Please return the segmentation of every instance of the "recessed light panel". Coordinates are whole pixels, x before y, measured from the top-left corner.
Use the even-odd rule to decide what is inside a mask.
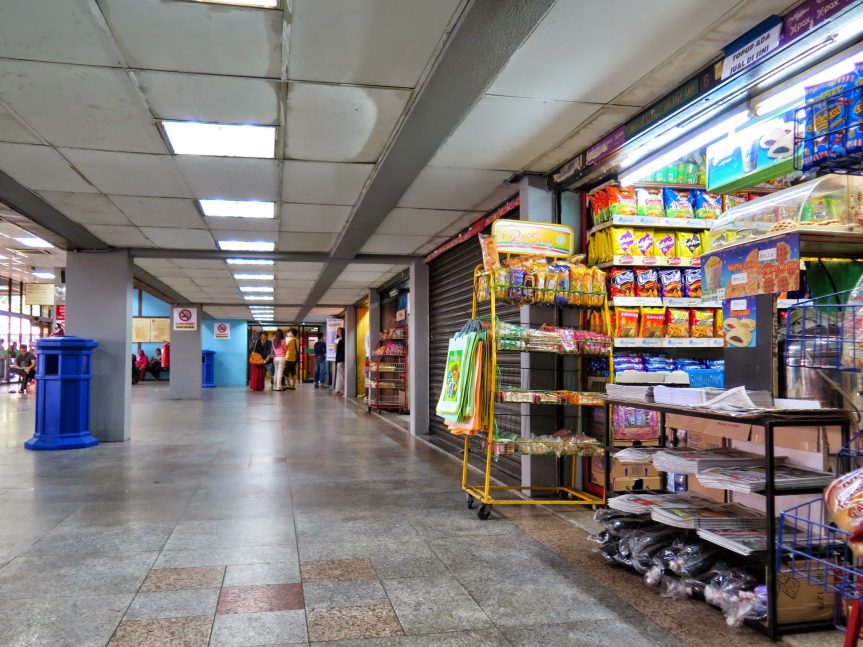
[[[274,288],[271,286],[240,286],[240,291],[246,293],[270,293],[274,292]]]
[[[194,0],[201,3],[216,4],[234,5],[238,6],[274,9],[279,8],[279,0]]]
[[[263,158],[275,158],[276,126],[239,125],[178,121],[161,121],[173,154],[179,155],[192,155]]]
[[[251,295],[247,294],[243,298],[248,301],[274,301],[274,296],[255,295]]]
[[[255,265],[262,266],[270,266],[274,265],[274,261],[270,259],[255,259],[233,258],[227,258],[226,263],[230,265],[244,265],[251,266]]]
[[[234,273],[232,277],[236,280],[274,280],[274,275],[265,273]]]
[[[208,217],[226,217],[268,219],[275,218],[275,203],[263,201],[236,201],[216,199],[198,199],[202,213]]]
[[[219,249],[226,251],[239,251],[262,252],[272,252],[275,248],[275,243],[271,241],[249,241],[227,240],[218,240]]]
[[[34,236],[24,236],[22,237],[16,237],[15,240],[27,247],[45,249],[52,248],[55,246],[41,238]]]

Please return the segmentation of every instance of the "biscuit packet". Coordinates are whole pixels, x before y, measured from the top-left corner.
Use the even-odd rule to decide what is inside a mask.
[[[694,338],[709,338],[714,336],[714,330],[715,310],[711,308],[693,308],[690,312],[690,336]]]
[[[666,317],[665,336],[671,338],[686,338],[690,336],[689,309],[673,308],[668,308],[666,312]]]
[[[626,338],[634,338],[638,337],[639,329],[639,323],[640,315],[638,309],[620,308],[615,308],[615,337]]]
[[[645,307],[641,309],[640,337],[647,338],[663,338],[665,331],[665,308],[659,308]]]

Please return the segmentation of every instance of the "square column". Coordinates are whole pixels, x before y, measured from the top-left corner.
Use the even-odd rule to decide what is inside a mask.
[[[410,432],[415,435],[429,435],[429,270],[422,257],[416,257],[411,261],[409,282],[408,315],[408,392],[410,415]]]
[[[369,325],[369,339],[371,352],[376,348],[380,338],[381,328],[381,296],[377,289],[370,288],[368,291]]]
[[[357,351],[357,316],[356,307],[351,306],[345,309],[345,337],[344,341],[345,349],[345,383],[344,388],[345,397],[354,399],[357,395],[357,359],[356,355]]]
[[[97,340],[99,345],[92,353],[92,376],[90,392],[91,412],[90,420],[91,433],[102,442],[125,441],[131,437],[131,334],[133,277],[131,259],[126,250],[121,251],[68,253],[66,267],[66,334]]]
[[[202,391],[202,338],[201,334],[202,320],[202,310],[196,305],[175,305],[172,309],[172,318],[170,348],[170,398],[174,400],[194,400],[201,399]],[[174,330],[173,319],[173,310],[179,307],[196,312],[197,325],[195,330]]]

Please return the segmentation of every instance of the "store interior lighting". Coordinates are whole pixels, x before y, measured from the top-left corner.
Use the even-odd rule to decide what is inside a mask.
[[[249,7],[275,9],[279,8],[279,0],[194,0],[201,3],[212,4],[232,5],[244,7]]]
[[[240,125],[176,121],[162,121],[161,123],[173,153],[177,155],[199,155],[233,157],[266,158],[275,158],[276,126]]]
[[[261,252],[272,252],[275,248],[275,243],[271,241],[252,241],[230,240],[217,240],[220,250],[227,251],[238,251]]]
[[[241,292],[248,293],[270,293],[274,292],[274,288],[271,286],[240,286],[239,288]]]
[[[270,280],[274,280],[275,276],[273,274],[261,273],[234,273],[232,277],[236,280],[259,280],[263,281]]]
[[[274,301],[274,297],[272,296],[257,295],[249,294],[244,294],[244,299],[248,301]]]
[[[198,202],[203,214],[208,217],[228,217],[262,219],[270,219],[275,218],[275,203],[264,201],[237,201],[217,199],[199,199]]]
[[[45,279],[54,279],[56,275],[52,272],[47,270],[33,270],[31,273],[34,278]]]
[[[226,263],[230,265],[264,266],[270,266],[274,265],[274,261],[270,259],[256,259],[234,258],[227,258]]]
[[[51,243],[41,238],[34,236],[24,236],[20,237],[16,237],[15,240],[26,247],[40,249],[47,249],[55,247]]]
[[[745,123],[749,118],[749,110],[740,110],[730,115],[717,124],[687,138],[682,142],[665,152],[633,168],[619,178],[620,184],[624,186],[629,186],[649,176],[659,169],[688,155],[727,134],[734,131],[738,127]]]

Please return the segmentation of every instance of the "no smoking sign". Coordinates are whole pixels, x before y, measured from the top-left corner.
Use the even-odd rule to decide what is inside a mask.
[[[230,324],[223,322],[218,322],[214,325],[213,332],[214,338],[224,340],[230,339]]]
[[[173,310],[173,331],[192,331],[197,330],[197,309],[186,307],[175,307]]]

